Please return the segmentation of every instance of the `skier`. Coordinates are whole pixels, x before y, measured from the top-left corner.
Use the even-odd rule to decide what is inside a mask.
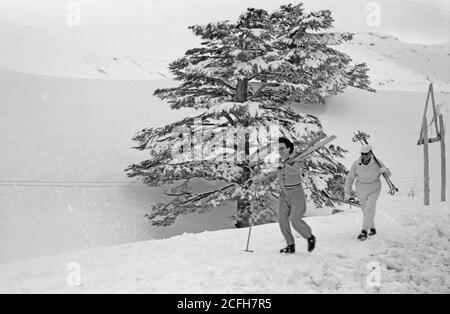
[[[267,173],[263,173],[256,176],[253,180],[256,184],[261,183],[266,184],[277,176],[281,189],[279,200],[279,226],[287,244],[285,248],[281,249],[280,253],[295,253],[295,242],[291,231],[290,222],[296,231],[300,234],[307,240],[307,246],[309,253],[314,250],[316,242],[316,237],[312,234],[310,226],[302,219],[306,211],[306,205],[305,194],[301,182],[302,174],[300,169],[304,166],[301,161],[296,161],[293,166],[284,163],[282,162],[293,156],[294,148],[294,144],[287,138],[281,137],[279,140],[279,153],[281,157],[281,163],[277,170]]]
[[[362,241],[366,240],[368,236],[373,236],[376,234],[376,230],[374,221],[376,209],[376,203],[379,197],[381,190],[381,184],[380,175],[384,173],[389,177],[391,174],[390,170],[378,159],[380,166],[374,160],[372,152],[372,147],[369,145],[363,145],[361,149],[361,157],[353,163],[345,182],[345,200],[348,201],[351,199],[351,194],[353,183],[356,178],[356,183],[355,185],[357,197],[361,203],[363,212],[363,225],[361,233],[359,234],[357,238]]]

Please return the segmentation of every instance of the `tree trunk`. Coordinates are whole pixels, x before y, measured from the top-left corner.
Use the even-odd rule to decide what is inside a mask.
[[[245,228],[250,226],[250,213],[249,208],[250,204],[247,200],[238,198],[237,203],[237,210],[240,214],[238,219],[236,220],[235,227],[238,228]]]
[[[235,226],[238,228],[242,228],[249,227],[250,225],[250,214],[251,216],[250,207],[251,203],[246,199],[242,198],[238,198],[237,201],[237,208],[238,218],[236,221]],[[250,172],[246,167],[244,170],[244,174],[242,178],[242,182],[239,183],[242,184],[246,181],[247,181],[250,176]]]
[[[243,102],[247,101],[248,93],[248,80],[246,79],[238,79],[238,82],[236,90],[236,101],[239,102]]]
[[[237,212],[239,217],[234,225],[238,228],[244,228],[250,226],[250,217],[251,213],[250,208],[251,203],[247,199],[239,198],[237,200]],[[249,138],[250,136],[247,132],[245,135],[245,147],[246,165],[249,161],[249,153],[250,147]],[[245,183],[250,177],[250,171],[246,166],[244,169],[244,173],[239,184]]]

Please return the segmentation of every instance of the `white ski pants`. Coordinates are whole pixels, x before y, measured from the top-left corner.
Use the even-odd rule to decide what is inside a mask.
[[[360,202],[361,202],[363,214],[363,220],[362,229],[367,231],[367,230],[375,228],[375,222],[374,222],[376,211],[376,204],[381,192],[381,182],[382,181],[378,180],[373,183],[362,183],[357,181],[355,185],[356,193]]]

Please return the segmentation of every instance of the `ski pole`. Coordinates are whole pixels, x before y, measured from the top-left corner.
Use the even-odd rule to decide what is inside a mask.
[[[251,250],[249,250],[249,245],[251,234],[251,230],[252,226],[250,223],[248,236],[246,248],[244,251],[247,252],[254,252]]]
[[[253,211],[251,211],[249,221],[249,225],[250,223],[249,229],[246,248],[244,251],[247,252],[254,252],[251,250],[249,250],[249,245],[251,234],[252,224],[251,220],[251,216]],[[252,205],[253,206],[255,205],[253,205],[256,200],[256,196],[257,192],[256,188],[254,188],[254,196],[255,200],[254,198]]]

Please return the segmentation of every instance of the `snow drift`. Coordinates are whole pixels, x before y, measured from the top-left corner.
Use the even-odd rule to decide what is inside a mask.
[[[313,253],[307,253],[305,241],[296,234],[297,252],[291,256],[277,253],[284,241],[277,224],[269,224],[253,228],[250,246],[254,253],[244,252],[248,229],[214,231],[197,234],[185,234],[166,239],[105,248],[91,249],[58,256],[31,260],[10,264],[0,265],[0,293],[254,293],[450,293],[450,235],[449,231],[450,215],[448,204],[443,203],[428,207],[418,206],[418,200],[401,197],[390,198],[382,196],[376,220],[379,234],[363,242],[356,240],[361,220],[360,209],[345,209],[344,213],[327,217],[306,218],[318,239],[318,246]],[[78,272],[76,280],[71,279],[74,271]]]

